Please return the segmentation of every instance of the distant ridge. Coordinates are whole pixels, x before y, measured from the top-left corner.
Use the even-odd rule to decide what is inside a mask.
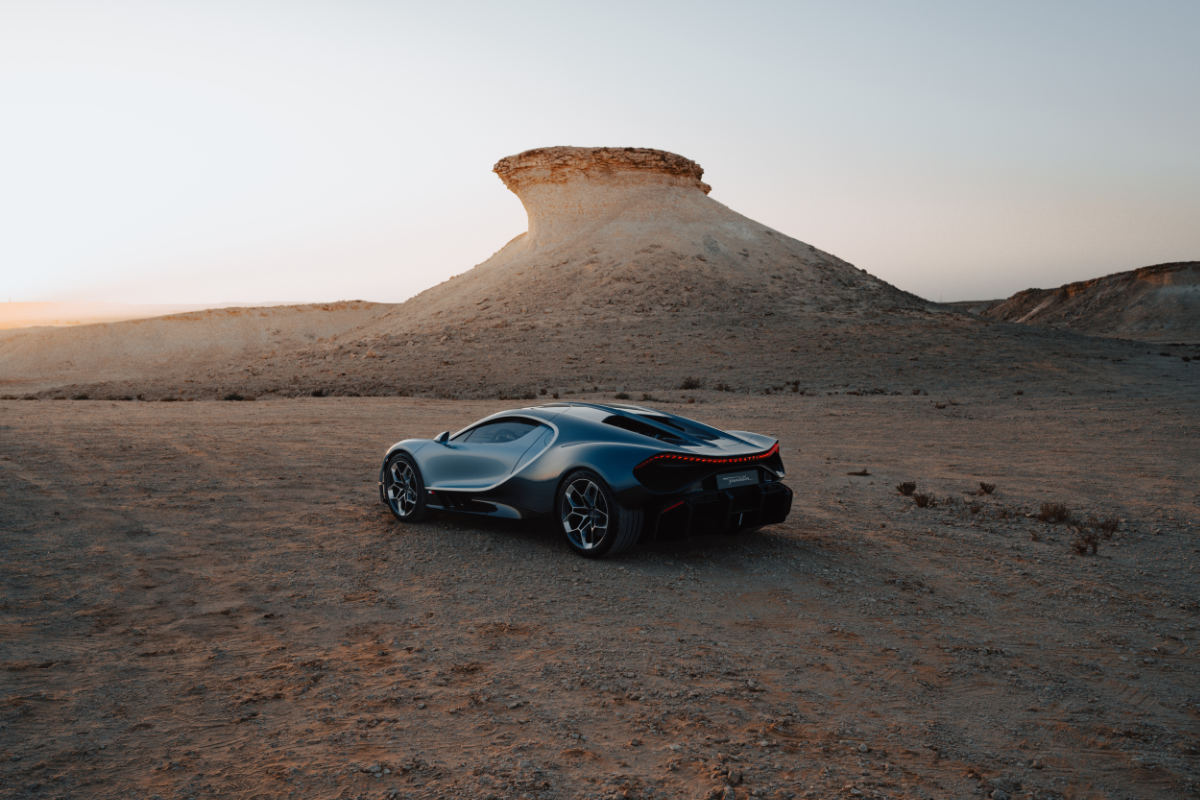
[[[1027,289],[980,312],[986,319],[1057,327],[1094,335],[1154,341],[1177,341],[1200,342],[1200,261],[1158,264],[1068,284],[1052,289]]]
[[[184,312],[157,317],[59,327],[23,328],[0,331],[0,393],[16,389],[22,391],[60,384],[104,384],[115,387],[156,385],[155,394],[181,392],[190,384],[204,387],[204,394],[212,394],[214,382],[218,387],[260,370],[263,359],[275,358],[280,352],[290,352],[348,330],[378,314],[382,305],[360,301],[343,301],[332,303],[261,307],[231,307]],[[107,396],[135,395],[143,392],[116,388],[102,393]]]

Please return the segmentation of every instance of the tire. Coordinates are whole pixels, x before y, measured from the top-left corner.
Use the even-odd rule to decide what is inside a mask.
[[[597,474],[589,470],[575,470],[564,479],[558,491],[555,505],[559,528],[575,552],[583,556],[592,558],[620,553],[633,546],[641,536],[645,514],[639,509],[631,509],[619,505],[607,483]]]
[[[420,471],[412,457],[401,451],[387,458],[381,470],[381,491],[385,503],[396,518],[403,522],[420,522],[428,516],[426,505],[428,497]]]

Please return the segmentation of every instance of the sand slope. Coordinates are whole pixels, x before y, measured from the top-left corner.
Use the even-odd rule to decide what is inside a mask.
[[[213,309],[159,317],[71,327],[0,332],[0,391],[93,381],[142,381],[164,377],[180,380],[227,371],[267,354],[307,346],[336,333],[342,333],[379,312],[379,304],[348,301],[308,305]]]

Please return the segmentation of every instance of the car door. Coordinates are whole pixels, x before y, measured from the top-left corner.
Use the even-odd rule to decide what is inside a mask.
[[[495,486],[511,474],[518,461],[534,441],[543,426],[530,420],[518,418],[503,418],[485,422],[442,444],[432,446],[426,459],[429,487],[436,490],[481,491]]]

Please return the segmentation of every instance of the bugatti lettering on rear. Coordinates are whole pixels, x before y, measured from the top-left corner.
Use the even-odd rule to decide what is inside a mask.
[[[642,539],[712,532],[736,532],[783,521],[791,509],[792,491],[781,482],[785,472],[776,439],[746,431],[723,431],[687,418],[644,407],[571,402],[549,404],[501,412],[481,420],[456,433],[445,432],[432,439],[407,439],[388,449],[379,477],[380,498],[402,522],[418,522],[434,511],[449,511],[517,519],[550,517],[577,553],[591,557],[622,552]]]

